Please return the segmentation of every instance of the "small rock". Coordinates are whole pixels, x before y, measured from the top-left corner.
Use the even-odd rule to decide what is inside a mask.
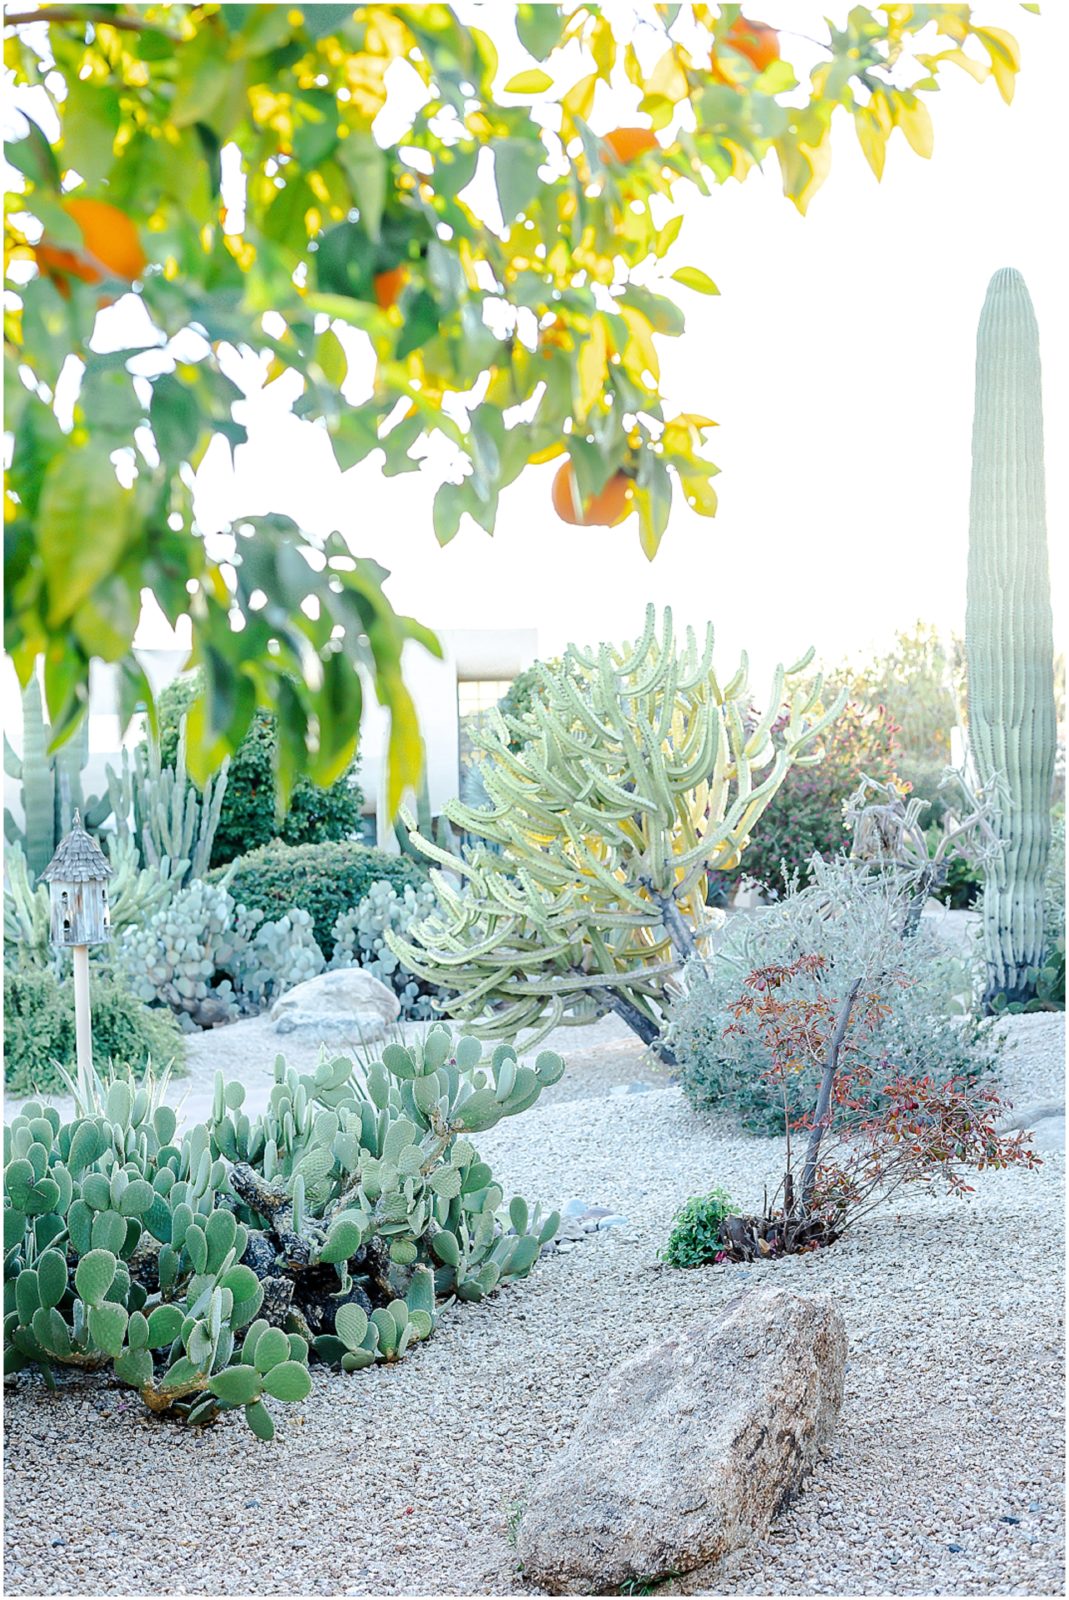
[[[318,1033],[326,1040],[375,1042],[399,1016],[400,1004],[397,994],[367,971],[354,967],[327,971],[290,989],[276,1002],[270,1014],[279,1034],[305,1030]]]

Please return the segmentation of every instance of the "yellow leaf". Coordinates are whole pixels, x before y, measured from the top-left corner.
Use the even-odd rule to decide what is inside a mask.
[[[521,95],[537,95],[545,92],[553,87],[553,80],[548,73],[538,67],[514,75],[504,86],[505,92]]]
[[[701,476],[680,478],[686,502],[697,514],[708,517],[715,517],[718,507],[718,497],[710,482]]]
[[[644,370],[648,370],[657,382],[660,375],[659,358],[653,340],[651,323],[635,307],[620,305],[619,311],[628,328],[630,345],[634,346],[638,356],[638,364],[635,369],[640,373]]]
[[[675,48],[670,48],[660,59],[653,69],[645,85],[647,97],[661,97],[674,102],[687,98],[688,92],[687,80],[679,62]]]
[[[934,136],[931,118],[926,106],[918,97],[902,95],[896,101],[896,121],[914,152],[924,158],[930,158],[933,150]]]
[[[876,117],[868,106],[857,106],[854,110],[854,124],[859,143],[867,161],[878,181],[881,179],[885,161],[886,145],[885,135],[878,126]]]
[[[545,463],[556,458],[564,453],[565,447],[563,443],[559,441],[536,451],[529,455],[527,459],[529,465],[536,465]]]
[[[588,338],[582,343],[577,362],[577,370],[579,389],[579,399],[577,414],[580,420],[584,418],[602,391],[607,371],[608,343],[603,319],[598,315],[594,316]]]
[[[594,73],[579,80],[562,98],[561,104],[564,110],[574,117],[584,120],[588,119],[593,106],[594,96],[599,75]]]
[[[1015,87],[1015,78],[1020,66],[1019,48],[1014,37],[1003,29],[987,27],[976,27],[973,31],[987,51],[990,58],[991,70],[1002,98],[1007,105],[1012,101]]]
[[[978,82],[983,83],[989,75],[989,69],[984,63],[980,62],[969,56],[962,49],[954,49],[939,54],[934,60],[939,62],[948,61],[959,66]]]
[[[328,328],[317,338],[315,350],[317,361],[327,380],[333,387],[341,388],[347,372],[347,358],[340,340],[332,328]]]

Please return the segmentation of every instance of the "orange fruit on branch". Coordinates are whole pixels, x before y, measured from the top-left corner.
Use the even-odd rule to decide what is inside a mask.
[[[81,252],[54,245],[44,236],[36,248],[36,256],[40,266],[54,281],[62,294],[69,295],[66,277],[76,277],[86,283],[97,283],[106,277],[115,277],[130,282],[142,275],[147,262],[137,229],[128,215],[109,202],[89,198],[73,197],[62,200],[63,208],[76,224],[82,237],[83,248]]]
[[[652,130],[644,127],[622,127],[605,134],[603,142],[608,146],[617,162],[626,165],[641,155],[658,148],[658,142]]]
[[[572,462],[567,460],[558,470],[553,481],[551,497],[553,506],[561,520],[570,525],[581,526],[614,526],[624,520],[630,511],[632,480],[623,472],[616,472],[599,492],[583,502],[580,496]]]
[[[781,59],[778,32],[766,24],[739,15],[722,36],[719,42],[726,45],[750,62],[757,72],[764,72],[774,61]],[[721,82],[732,82],[731,78],[724,73],[717,59],[715,46],[710,57],[714,76]]]
[[[392,268],[375,274],[373,280],[373,291],[376,302],[380,309],[387,310],[396,304],[408,279],[408,270],[402,263]]]

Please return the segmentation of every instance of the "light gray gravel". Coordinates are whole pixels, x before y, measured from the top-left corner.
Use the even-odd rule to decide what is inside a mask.
[[[605,1368],[674,1324],[718,1307],[742,1285],[767,1279],[836,1297],[852,1341],[844,1409],[834,1453],[767,1540],[714,1573],[691,1574],[668,1591],[733,1594],[1063,1594],[1062,1157],[1053,1153],[1040,1171],[982,1174],[971,1202],[910,1194],[830,1250],[773,1264],[676,1272],[656,1262],[674,1211],[688,1196],[722,1183],[744,1207],[754,1207],[779,1166],[779,1143],[742,1136],[725,1118],[694,1115],[674,1087],[618,1096],[595,1095],[536,1107],[483,1136],[478,1144],[507,1188],[556,1204],[575,1197],[625,1213],[628,1221],[541,1262],[530,1279],[481,1305],[451,1310],[434,1338],[402,1363],[345,1378],[317,1369],[309,1401],[283,1413],[274,1445],[261,1445],[233,1418],[199,1435],[147,1417],[137,1398],[100,1380],[67,1379],[53,1396],[24,1373],[7,1389],[7,1591],[13,1594],[494,1594],[524,1592],[508,1533],[536,1475],[545,1471]],[[1018,1104],[1062,1099],[1063,1017],[1015,1017],[1008,1089]],[[649,1076],[628,1062],[620,1080]]]

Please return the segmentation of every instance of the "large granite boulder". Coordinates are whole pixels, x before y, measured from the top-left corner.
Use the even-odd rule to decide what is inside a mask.
[[[369,973],[358,967],[332,969],[297,985],[280,997],[270,1012],[278,1033],[289,1033],[299,1029],[330,1043],[368,1043],[378,1041],[399,1015],[400,1002],[395,992]]]
[[[842,1316],[830,1301],[763,1286],[734,1298],[718,1315],[693,1322],[616,1366],[592,1398],[570,1441],[535,1486],[519,1526],[518,1551],[526,1581],[555,1593],[598,1593],[681,1574],[714,1561],[762,1536],[829,1443],[841,1404],[847,1342]]]

